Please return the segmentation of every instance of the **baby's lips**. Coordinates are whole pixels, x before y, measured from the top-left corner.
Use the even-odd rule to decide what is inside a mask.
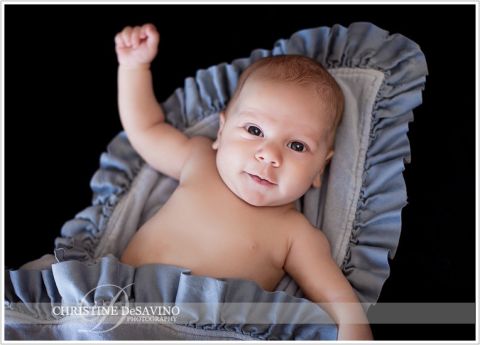
[[[260,176],[260,175],[248,173],[253,179],[260,183],[267,183],[271,185],[275,185],[278,183],[273,182],[273,180],[272,179],[267,177],[267,178]]]

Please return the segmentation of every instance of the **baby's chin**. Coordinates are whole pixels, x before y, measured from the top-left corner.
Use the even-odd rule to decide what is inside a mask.
[[[248,204],[255,207],[270,207],[281,206],[281,203],[276,203],[274,200],[273,202],[269,200],[269,201],[255,199],[255,198],[242,197],[237,195],[239,198]]]
[[[271,196],[273,195],[252,193],[247,191],[241,191],[237,192],[231,189],[230,189],[237,197],[246,203],[252,206],[259,207],[279,207],[291,204],[291,203],[296,201],[296,199],[288,200],[281,198],[276,198]]]

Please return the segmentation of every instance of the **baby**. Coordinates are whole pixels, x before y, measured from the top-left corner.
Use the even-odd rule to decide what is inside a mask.
[[[307,299],[321,303],[339,326],[338,339],[371,339],[372,335],[365,315],[352,288],[330,256],[329,244],[323,233],[314,227],[295,207],[295,203],[311,186],[320,187],[324,168],[332,157],[335,132],[343,110],[343,98],[340,88],[326,70],[313,60],[299,56],[282,56],[262,59],[252,65],[242,74],[235,92],[225,111],[221,113],[217,139],[213,142],[205,137],[190,138],[164,121],[164,114],[154,95],[150,65],[157,53],[159,34],[152,24],[139,27],[127,27],[115,37],[117,55],[119,63],[118,77],[120,118],[131,144],[148,163],[159,171],[179,181],[179,186],[163,207],[136,232],[120,259],[125,263],[136,266],[152,263],[162,263],[188,268],[194,274],[222,278],[241,278],[255,281],[265,290],[272,291],[286,272],[299,284]]]

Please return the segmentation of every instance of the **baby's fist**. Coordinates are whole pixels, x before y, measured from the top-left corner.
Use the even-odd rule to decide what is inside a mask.
[[[149,65],[156,55],[159,41],[159,34],[154,25],[152,24],[146,24],[142,26],[130,27],[126,27],[119,33],[115,37],[115,41],[117,57],[119,64],[129,67],[137,67],[143,65]]]

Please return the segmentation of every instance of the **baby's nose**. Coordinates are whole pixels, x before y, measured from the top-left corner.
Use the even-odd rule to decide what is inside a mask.
[[[271,164],[274,167],[279,167],[281,163],[281,155],[278,149],[273,146],[275,145],[266,145],[261,148],[255,153],[255,158],[259,161],[267,164]]]

